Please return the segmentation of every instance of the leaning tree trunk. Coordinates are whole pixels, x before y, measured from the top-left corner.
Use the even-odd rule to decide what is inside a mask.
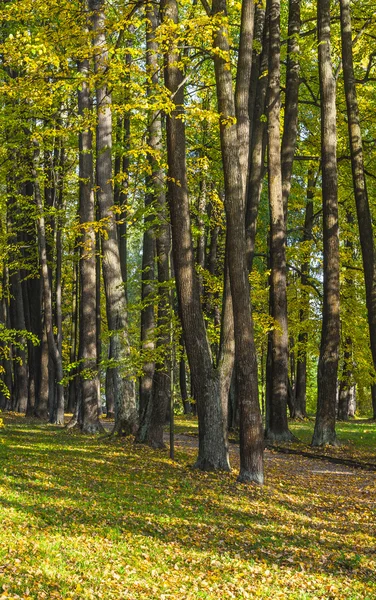
[[[335,423],[336,417],[336,392],[338,365],[340,332],[339,297],[339,250],[338,227],[338,186],[336,144],[336,91],[331,60],[330,21],[330,0],[318,0],[318,46],[320,89],[322,181],[323,213],[323,309],[320,353],[318,367],[318,393],[317,412],[312,443],[313,447],[336,443]]]
[[[179,65],[179,57],[175,40],[171,40],[171,45],[165,56],[165,83],[174,102],[174,109],[167,117],[168,189],[172,230],[172,244],[177,293],[186,347],[191,373],[194,392],[197,403],[199,426],[199,448],[196,467],[205,470],[221,469],[229,470],[228,448],[223,426],[223,417],[220,396],[219,374],[213,367],[211,351],[207,337],[200,299],[198,279],[195,270],[190,220],[190,212],[186,173],[186,148],[184,116],[184,105],[183,75]],[[163,21],[178,24],[178,8],[176,0],[163,0],[161,4]]]
[[[366,183],[364,168],[363,152],[358,103],[357,99],[352,49],[352,34],[350,4],[350,0],[340,0],[341,20],[342,56],[348,123],[353,181],[355,199],[364,272],[370,341],[374,368],[376,371],[376,260],[373,228]],[[374,386],[373,395],[373,416],[376,420],[376,389]]]
[[[269,189],[271,278],[270,295],[271,313],[276,325],[271,333],[272,339],[270,405],[267,414],[265,437],[271,441],[288,441],[293,439],[288,427],[287,412],[288,384],[288,343],[287,310],[286,251],[286,226],[282,190],[281,154],[280,133],[280,0],[271,0],[269,14],[270,45],[269,62],[268,137],[268,167]]]
[[[134,381],[128,376],[130,355],[128,332],[126,292],[124,287],[120,259],[116,218],[113,210],[114,200],[112,185],[112,121],[111,96],[108,87],[103,80],[107,68],[108,56],[105,33],[105,19],[103,9],[103,0],[89,0],[89,7],[92,12],[93,29],[94,33],[95,67],[98,85],[96,91],[97,106],[96,173],[98,201],[101,219],[107,223],[106,234],[102,240],[102,260],[103,276],[106,299],[106,308],[108,328],[110,337],[110,360],[113,364],[108,367],[112,370],[111,378],[114,389],[115,407],[115,419],[114,432],[127,435],[136,432],[137,426],[137,417],[135,387]]]
[[[96,305],[96,242],[93,224],[95,220],[95,201],[93,185],[93,160],[92,131],[88,129],[79,133],[79,172],[80,184],[79,193],[80,197],[79,210],[80,223],[82,230],[80,245],[80,261],[79,265],[80,283],[79,314],[79,349],[80,371],[80,391],[79,396],[81,404],[79,416],[81,429],[85,433],[95,433],[103,430],[98,413],[98,384],[96,320],[97,316]],[[83,78],[81,89],[78,95],[78,105],[80,114],[84,115],[92,110],[92,101],[86,79],[89,71],[89,60],[80,62],[79,71]]]
[[[235,103],[232,85],[232,77],[229,62],[230,51],[226,26],[222,25],[214,32],[214,47],[217,51],[214,58],[216,85],[220,118],[220,134],[225,186],[225,203],[227,226],[227,254],[233,307],[237,390],[240,412],[240,466],[239,481],[263,483],[263,437],[261,416],[258,398],[257,363],[255,350],[247,264],[246,260],[245,219],[244,195],[239,153],[239,143],[235,115]],[[227,13],[226,0],[213,0],[212,15]]]

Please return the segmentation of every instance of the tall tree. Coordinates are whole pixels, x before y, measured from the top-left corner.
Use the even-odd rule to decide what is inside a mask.
[[[137,428],[137,416],[134,380],[127,374],[127,363],[130,349],[129,345],[126,296],[123,282],[119,250],[117,225],[114,210],[114,197],[112,185],[112,115],[110,90],[107,84],[108,62],[104,7],[104,0],[89,0],[89,8],[92,12],[92,25],[95,36],[93,41],[96,78],[97,119],[96,142],[96,177],[98,201],[101,219],[106,223],[106,233],[102,241],[102,260],[103,276],[106,299],[106,310],[110,341],[110,364],[108,368],[112,370],[112,384],[114,389],[115,407],[115,432],[124,434],[135,433]]]
[[[79,215],[82,234],[80,241],[80,261],[79,265],[80,281],[79,314],[79,345],[80,375],[80,391],[79,395],[81,408],[79,418],[83,433],[94,433],[102,430],[98,413],[98,381],[97,358],[96,305],[96,243],[94,226],[95,216],[93,149],[92,131],[88,128],[79,133]],[[86,119],[92,110],[92,100],[88,83],[89,67],[89,60],[85,59],[79,63],[79,71],[82,77],[81,89],[78,93],[78,106],[80,115]]]
[[[258,398],[257,364],[255,348],[246,257],[245,222],[245,207],[242,174],[241,169],[239,135],[235,117],[236,112],[231,70],[229,65],[230,53],[227,28],[224,22],[218,26],[214,34],[214,46],[216,50],[214,58],[216,85],[220,118],[220,134],[225,186],[225,203],[227,227],[227,248],[228,266],[231,288],[234,324],[237,393],[240,410],[240,466],[239,481],[263,483],[263,439],[261,415]],[[213,0],[212,15],[227,14],[226,0]]]
[[[195,270],[186,171],[186,139],[184,119],[184,92],[182,71],[179,67],[179,55],[176,42],[173,38],[165,55],[165,83],[173,101],[173,110],[167,116],[168,190],[172,231],[172,250],[177,293],[186,347],[198,412],[199,426],[199,448],[196,466],[203,470],[221,469],[229,470],[228,449],[220,400],[219,377],[217,370],[213,368],[213,360],[206,332],[200,298],[198,279]],[[178,25],[178,6],[176,0],[162,0],[161,6],[163,23]]]
[[[368,316],[369,335],[374,368],[376,369],[376,259],[373,228],[364,169],[363,147],[353,62],[351,13],[349,0],[340,0],[342,52],[342,61],[344,80],[347,111],[353,183],[363,263],[366,293],[366,301]],[[376,386],[373,386],[372,393],[373,416],[376,420]]]
[[[269,64],[268,115],[268,177],[270,216],[270,245],[271,277],[270,296],[271,312],[275,325],[271,334],[272,340],[270,383],[269,405],[266,414],[266,426],[265,435],[268,440],[286,441],[291,440],[292,436],[288,428],[287,413],[288,379],[288,350],[287,305],[286,257],[286,223],[282,190],[281,152],[280,131],[280,0],[270,0],[269,11],[269,29],[270,41]]]
[[[320,92],[322,181],[323,227],[323,309],[321,339],[317,381],[317,411],[312,445],[317,446],[336,443],[335,423],[336,417],[336,400],[340,331],[339,298],[339,249],[338,226],[338,190],[336,116],[336,88],[331,59],[331,32],[330,23],[331,17],[330,0],[318,0],[318,48]]]

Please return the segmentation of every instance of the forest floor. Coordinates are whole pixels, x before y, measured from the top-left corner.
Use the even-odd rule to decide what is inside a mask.
[[[376,596],[376,473],[368,468],[355,468],[320,458],[267,450],[265,454],[266,484],[262,487],[237,484],[238,452],[236,443],[231,445],[232,473],[202,473],[192,469],[197,445],[197,424],[193,418],[178,418],[176,422],[176,461],[169,460],[168,450],[155,451],[133,443],[132,439],[86,436],[12,414],[2,414],[5,426],[0,431],[0,599],[143,600],[245,599],[249,598],[334,599],[374,600]],[[365,465],[375,463],[376,423],[352,422],[339,425],[342,446],[327,452],[329,458],[349,458]],[[307,443],[312,430],[311,422],[290,425],[297,436]],[[294,443],[293,450],[312,452],[308,447]]]

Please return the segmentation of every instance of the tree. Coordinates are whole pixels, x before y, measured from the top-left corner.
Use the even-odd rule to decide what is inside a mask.
[[[339,307],[339,250],[338,227],[338,184],[336,148],[337,144],[336,131],[336,89],[331,60],[330,0],[318,0],[318,45],[320,92],[321,127],[322,188],[323,211],[323,275],[324,281],[322,327],[317,386],[318,391],[317,412],[312,445],[317,446],[336,443],[335,423],[336,411],[336,391],[339,351],[339,334],[340,330]]]

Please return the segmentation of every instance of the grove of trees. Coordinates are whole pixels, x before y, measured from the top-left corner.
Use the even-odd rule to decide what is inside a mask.
[[[336,443],[336,419],[347,420],[356,413],[376,418],[376,260],[373,223],[376,216],[376,122],[375,115],[376,13],[372,0],[288,0],[182,0],[108,2],[104,0],[1,0],[0,13],[0,410],[13,410],[63,426],[65,413],[73,414],[68,424],[90,434],[102,431],[101,412],[114,419],[114,434],[135,435],[136,441],[162,448],[164,427],[172,407],[197,414],[199,426],[197,468],[229,470],[228,429],[240,428],[240,481],[262,483],[264,442],[291,442],[288,417],[301,419],[315,412],[314,446]]]

